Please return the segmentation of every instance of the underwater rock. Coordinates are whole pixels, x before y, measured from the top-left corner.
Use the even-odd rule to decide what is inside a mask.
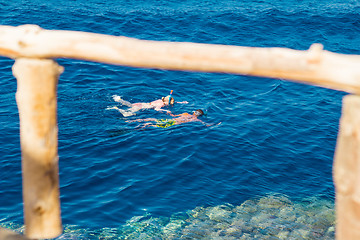
[[[88,239],[91,233],[88,229],[80,228],[79,226],[75,225],[67,225],[64,227],[63,234],[58,237],[57,239],[64,239],[69,240],[67,239],[76,240]]]
[[[242,219],[237,219],[237,218],[232,222],[232,226],[237,227],[235,228],[241,229],[242,232],[244,232],[248,233],[253,231],[254,227],[254,226],[250,224],[246,221]]]
[[[221,206],[219,206],[213,207],[208,210],[207,214],[210,220],[218,222],[231,222],[230,217],[232,213],[230,210],[231,209],[225,209],[222,204]]]
[[[289,238],[288,237],[290,233],[289,231],[281,231],[275,236],[277,237],[281,240],[285,240]]]
[[[248,200],[237,206],[226,204],[216,206],[202,207],[197,207],[184,213],[179,213],[173,214],[170,218],[166,217],[153,217],[151,214],[147,213],[142,216],[137,216],[133,217],[124,224],[118,228],[104,228],[96,230],[90,230],[70,225],[66,225],[64,229],[64,234],[57,239],[63,239],[80,240],[84,239],[91,240],[108,240],[112,239],[137,240],[141,239],[148,240],[176,240],[185,239],[192,240],[196,239],[203,240],[251,240],[255,239],[268,240],[296,240],[301,239],[316,240],[320,239],[325,240],[335,240],[335,212],[333,204],[328,201],[318,200],[314,198],[301,202],[294,203],[286,196],[272,194],[261,198]],[[0,223],[0,225],[14,230],[23,232],[24,226],[10,223]]]
[[[253,240],[254,239],[252,235],[251,237],[251,234],[247,233],[245,233],[241,236],[240,240]]]
[[[119,232],[117,228],[104,228],[100,230],[102,232],[99,235],[99,239],[103,240],[112,239],[117,238],[115,237],[119,236]]]
[[[196,207],[195,209],[188,211],[188,213],[191,217],[196,218],[198,218],[200,214],[204,212],[204,208],[202,207]]]
[[[189,238],[189,237],[193,239],[200,239],[205,238],[205,237],[210,235],[211,233],[211,228],[204,227],[197,225],[191,225],[193,226],[188,226],[182,231],[182,235],[185,237]]]
[[[278,216],[283,219],[287,221],[292,222],[296,220],[296,215],[293,207],[287,206],[281,208]]]
[[[302,224],[309,224],[309,221],[310,217],[306,215],[302,215],[298,217],[297,218],[295,222],[295,223]]]
[[[231,225],[227,222],[219,222],[217,223],[213,226],[213,227],[215,231],[221,231],[229,228],[230,226]]]
[[[334,233],[335,232],[335,228],[332,226],[333,227],[329,227],[327,231],[327,233]]]
[[[241,238],[240,237],[242,236],[242,232],[241,228],[234,226],[230,226],[229,228],[225,230],[226,235],[233,237]]]
[[[257,204],[259,208],[264,209],[273,208],[277,209],[282,207],[291,205],[292,203],[286,196],[280,195],[270,195],[260,198]]]
[[[291,233],[289,239],[311,239],[309,238],[310,234],[310,231],[303,229],[294,229]],[[319,238],[315,238],[313,239],[317,239]]]
[[[245,202],[240,205],[241,206],[236,207],[236,212],[239,213],[253,213],[257,211],[258,209],[257,210],[257,205],[255,201],[253,200],[246,200]]]
[[[163,231],[166,236],[169,236],[176,235],[177,231],[182,228],[183,225],[185,225],[185,221],[180,219],[176,219],[171,221],[164,227]]]
[[[324,239],[335,239],[335,227],[332,226],[331,228],[330,226],[324,235]]]

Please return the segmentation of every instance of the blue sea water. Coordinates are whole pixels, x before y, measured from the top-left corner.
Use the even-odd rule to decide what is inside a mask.
[[[200,206],[206,207],[224,204],[238,205],[247,200],[271,194],[283,194],[293,201],[300,201],[310,197],[334,202],[334,188],[332,180],[332,166],[341,109],[341,100],[346,93],[282,80],[223,74],[187,72],[134,68],[59,58],[58,63],[66,68],[60,78],[58,88],[59,162],[62,217],[64,225],[75,225],[81,228],[111,228],[120,226],[136,216],[168,217],[179,212],[185,212]],[[62,1],[20,0],[10,1],[0,0],[0,25],[36,24],[46,29],[73,30],[153,40],[191,42],[260,47],[284,47],[301,50],[308,49],[312,43],[321,43],[327,51],[349,54],[359,54],[360,2],[332,0],[326,1],[291,0],[223,1],[134,1],[66,0]],[[1,57],[0,62],[0,177],[0,222],[23,223],[21,175],[21,159],[18,112],[15,100],[16,81],[11,72],[13,60]],[[166,114],[149,110],[125,119],[119,112],[105,108],[120,105],[112,100],[112,95],[119,95],[131,102],[148,102],[167,95],[172,88],[176,101],[188,101],[190,104],[177,104],[168,109],[177,114],[200,108],[208,112],[202,120],[208,123],[222,123],[209,127],[196,123],[188,123],[167,128],[150,128],[144,131],[136,131],[136,124],[125,122],[129,119],[153,117],[168,118]]]

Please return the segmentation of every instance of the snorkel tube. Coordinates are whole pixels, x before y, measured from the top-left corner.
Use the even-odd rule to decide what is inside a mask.
[[[172,95],[173,91],[172,89],[170,92],[169,99],[169,103],[168,104],[170,105]]]

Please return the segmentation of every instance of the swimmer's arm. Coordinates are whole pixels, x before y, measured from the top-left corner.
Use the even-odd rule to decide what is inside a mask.
[[[197,121],[201,122],[203,125],[204,125],[208,126],[208,124],[199,119],[194,120]]]
[[[208,127],[219,125],[223,122],[216,123],[218,124],[212,123],[213,124],[208,124],[200,120],[199,120],[201,123]]]
[[[162,109],[162,107],[160,106],[158,106],[154,108],[154,110],[159,111],[171,112],[168,110]]]
[[[180,102],[176,102],[176,103],[183,104],[188,104],[190,102],[184,101]]]
[[[208,127],[216,125],[220,125],[222,123],[220,122],[217,124],[206,124],[208,123],[201,121],[203,120],[198,119],[196,120],[202,123],[202,124]]]
[[[167,113],[168,114],[173,117],[177,117],[182,115],[181,114],[175,115],[176,114],[172,114],[172,112],[168,110]]]
[[[171,111],[163,109],[159,108],[155,108],[156,111],[163,111],[169,113]]]

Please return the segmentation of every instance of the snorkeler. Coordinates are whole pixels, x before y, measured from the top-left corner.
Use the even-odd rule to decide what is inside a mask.
[[[175,101],[171,94],[167,96],[157,100],[147,103],[143,102],[135,103],[131,103],[122,99],[120,96],[114,95],[113,98],[115,102],[118,102],[130,108],[126,110],[120,109],[117,107],[112,107],[106,109],[111,109],[115,109],[119,111],[124,117],[133,116],[138,111],[144,109],[153,109],[157,111],[163,111],[170,112],[167,110],[161,109],[166,106],[173,105]],[[187,101],[183,101],[183,102],[175,102],[177,103],[187,104],[188,102]]]
[[[146,123],[142,125],[141,124],[141,128],[148,127],[155,127],[166,128],[171,126],[189,122],[200,122],[207,126],[212,126],[207,124],[198,118],[199,117],[205,114],[204,113],[201,109],[197,110],[192,113],[194,114],[184,113],[176,115],[175,115],[170,112],[168,112],[168,114],[176,118],[168,119],[158,119],[154,118],[140,119],[125,121],[128,122],[155,122],[153,123]]]

